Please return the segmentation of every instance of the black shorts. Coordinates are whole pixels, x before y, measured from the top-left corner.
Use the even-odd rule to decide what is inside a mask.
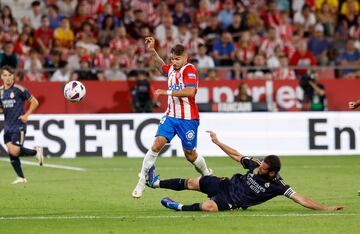
[[[4,142],[6,145],[9,141],[10,142],[13,144],[21,147],[23,145],[25,137],[26,131],[25,131],[21,128],[20,127],[18,131],[5,131],[4,136]]]
[[[231,200],[229,196],[229,179],[225,177],[220,178],[215,176],[202,176],[200,179],[199,184],[201,192],[202,192],[208,195],[208,197],[216,203],[219,211],[231,210],[236,208]]]

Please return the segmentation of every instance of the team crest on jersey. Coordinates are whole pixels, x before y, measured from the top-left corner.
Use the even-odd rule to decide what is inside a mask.
[[[14,98],[15,96],[14,92],[11,92],[10,94],[10,98]]]
[[[268,182],[264,184],[265,188],[269,188],[270,187],[270,183]]]
[[[195,138],[195,132],[192,130],[190,130],[186,132],[186,136],[187,140],[191,141],[192,140]]]

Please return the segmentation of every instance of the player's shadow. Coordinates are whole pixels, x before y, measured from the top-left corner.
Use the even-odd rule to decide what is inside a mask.
[[[113,98],[113,103],[114,105],[110,107],[105,107],[98,110],[97,113],[119,113],[124,112],[125,108],[124,109],[124,105],[128,105],[127,112],[131,112],[131,108],[130,99],[127,92],[122,92],[118,91],[114,93]]]

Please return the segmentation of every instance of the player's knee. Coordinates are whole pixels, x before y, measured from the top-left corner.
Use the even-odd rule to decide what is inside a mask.
[[[194,150],[184,150],[184,154],[186,158],[188,161],[193,162],[196,160],[197,156],[196,151]]]
[[[204,211],[210,212],[214,212],[218,211],[218,208],[215,202],[211,201],[208,201],[201,204],[201,210]]]
[[[187,188],[191,190],[195,190],[199,189],[199,180],[197,179],[189,179],[187,182]]]
[[[157,137],[154,142],[152,146],[151,145],[151,150],[154,152],[160,152],[162,148],[163,148],[167,141],[166,138],[161,137]]]
[[[18,156],[20,152],[20,148],[19,147],[11,146],[9,147],[8,148],[8,153],[13,156]]]

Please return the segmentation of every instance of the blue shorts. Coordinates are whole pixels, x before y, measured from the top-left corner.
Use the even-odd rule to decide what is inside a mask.
[[[219,211],[222,211],[236,209],[236,207],[233,203],[229,196],[229,180],[226,176],[221,178],[214,176],[202,176],[199,181],[200,191],[208,195],[208,197],[216,203]]]
[[[196,149],[197,145],[197,133],[199,124],[199,120],[190,120],[175,118],[167,116],[164,116],[160,121],[156,136],[162,136],[166,138],[168,142],[172,142],[171,141],[176,134],[181,140],[183,149],[192,150]]]
[[[4,136],[4,142],[6,145],[9,141],[10,142],[13,144],[21,147],[23,145],[25,137],[26,131],[24,129],[20,128],[19,127],[18,131],[5,131]]]

